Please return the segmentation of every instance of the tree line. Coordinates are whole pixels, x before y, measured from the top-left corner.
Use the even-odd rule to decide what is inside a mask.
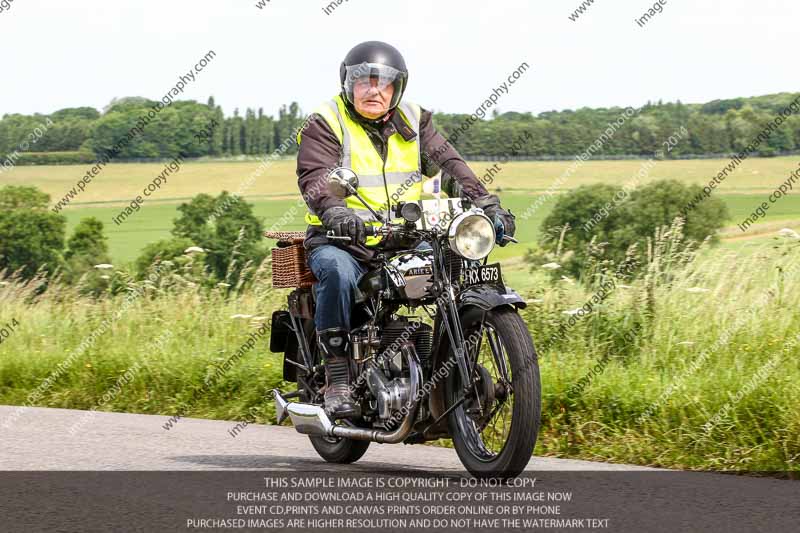
[[[766,123],[798,97],[800,93],[780,93],[766,96],[717,100],[703,104],[647,102],[596,152],[594,157],[653,156],[673,132],[684,126],[689,132],[670,150],[670,157],[686,157],[739,152],[761,131]],[[246,109],[243,115],[236,109],[231,116],[226,116],[212,96],[205,104],[194,101],[177,101],[166,108],[131,142],[116,157],[126,160],[183,157],[259,156],[276,150],[302,124],[305,116],[296,102],[281,107],[276,117],[264,113],[262,109]],[[434,113],[434,121],[439,129],[465,157],[567,158],[581,153],[626,112],[624,108],[583,108],[577,110],[549,111],[537,114],[495,111],[491,117],[475,120],[467,114]],[[156,103],[139,96],[114,99],[102,112],[90,107],[66,108],[47,115],[6,114],[0,121],[0,157],[21,150],[20,164],[88,161],[107,152],[136,125],[137,120]],[[762,145],[759,155],[766,156],[800,149],[800,116],[793,115]],[[46,118],[52,120],[52,126],[24,152],[19,147]],[[194,135],[212,121],[218,125],[206,139],[199,139]],[[285,153],[296,154],[296,145]]]

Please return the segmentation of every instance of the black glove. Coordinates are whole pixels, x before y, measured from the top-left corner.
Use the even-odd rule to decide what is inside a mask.
[[[505,246],[509,241],[501,239],[505,235],[510,237],[514,236],[516,228],[515,221],[515,217],[511,212],[506,210],[501,207],[499,198],[495,195],[486,195],[473,200],[473,204],[477,207],[481,208],[484,212],[495,224],[497,232],[497,243],[501,246]]]
[[[333,231],[336,236],[343,237],[345,236],[350,237],[353,244],[366,242],[366,227],[364,222],[352,209],[345,207],[337,206],[326,209],[322,215],[322,221],[324,226]]]

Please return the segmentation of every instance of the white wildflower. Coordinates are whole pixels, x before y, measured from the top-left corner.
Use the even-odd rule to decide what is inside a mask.
[[[252,318],[253,316],[254,315],[242,314],[235,314],[230,316],[231,319],[248,318]]]
[[[560,266],[559,264],[554,262],[552,262],[541,265],[541,268],[549,269],[551,270],[555,270],[561,268],[561,264]]]
[[[710,289],[697,287],[690,287],[692,288],[687,288],[686,291],[692,293],[703,293],[710,292]]]
[[[579,312],[584,309],[582,307],[580,308],[574,309],[572,310],[564,311],[561,313],[566,314],[572,316],[573,316],[579,313]]]
[[[681,345],[690,346],[696,344],[692,341],[680,341],[682,342],[678,342],[677,345]]]
[[[800,239],[800,234],[799,234],[795,231],[789,228],[784,228],[780,230],[779,229],[778,235],[779,235],[783,237],[788,237],[796,239]]]
[[[205,253],[205,251],[203,248],[196,246],[191,246],[184,251],[185,254],[198,253]]]
[[[94,268],[102,270],[112,269],[114,265],[110,264],[97,264],[99,265],[95,265]]]

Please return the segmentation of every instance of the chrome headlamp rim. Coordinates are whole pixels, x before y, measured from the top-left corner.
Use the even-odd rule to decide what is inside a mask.
[[[448,241],[451,249],[459,255],[467,259],[474,260],[480,260],[485,258],[490,254],[493,249],[495,244],[494,237],[494,225],[489,217],[485,215],[482,211],[474,210],[468,210],[456,216],[451,223],[448,229]],[[466,254],[463,250],[459,248],[457,239],[459,229],[468,218],[477,217],[485,220],[491,230],[492,237],[487,250],[481,251],[481,254]]]

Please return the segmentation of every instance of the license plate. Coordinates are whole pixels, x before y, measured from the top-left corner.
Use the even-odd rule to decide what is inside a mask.
[[[476,267],[465,269],[463,272],[463,284],[467,286],[481,284],[487,284],[496,285],[502,287],[504,286],[499,264],[492,264],[490,265],[481,265]]]

